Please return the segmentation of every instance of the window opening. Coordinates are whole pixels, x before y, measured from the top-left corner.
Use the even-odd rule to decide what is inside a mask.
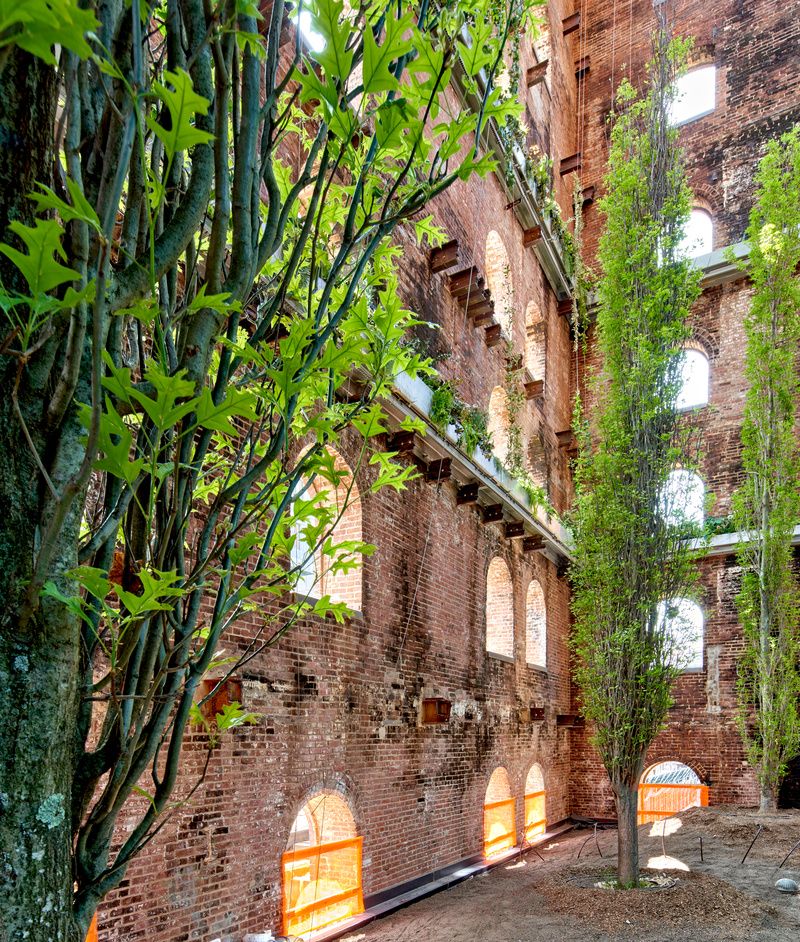
[[[502,558],[495,556],[490,562],[487,573],[486,598],[486,650],[490,653],[510,658],[514,657],[513,642],[513,586],[508,566]]]
[[[676,761],[667,761],[658,763],[647,770],[642,777],[639,787],[639,801],[638,824],[658,822],[689,808],[708,805],[708,787],[702,784],[696,773],[683,763]]]
[[[531,665],[546,669],[547,663],[547,642],[546,631],[547,627],[546,608],[544,594],[541,584],[534,578],[529,584],[526,601],[526,662]]]
[[[506,391],[501,386],[496,386],[493,390],[490,397],[488,412],[487,430],[491,438],[494,456],[500,465],[504,465],[508,456],[509,418],[508,399]]]
[[[494,302],[495,318],[508,338],[511,339],[513,335],[513,293],[509,258],[502,239],[496,231],[492,230],[487,234],[485,253],[486,283]]]
[[[314,795],[300,810],[290,833],[287,849],[282,858],[283,912],[283,934],[302,936],[347,919],[364,911],[362,884],[362,838],[356,834],[355,822],[345,800],[334,792]]]
[[[679,78],[675,84],[675,96],[671,104],[669,112],[670,122],[674,125],[680,125],[696,119],[713,111],[716,105],[716,69],[714,65],[706,65],[688,72]]]
[[[678,246],[679,257],[694,258],[710,253],[713,247],[713,221],[711,215],[703,209],[694,208],[691,212],[685,228],[683,237]]]
[[[668,662],[684,671],[703,669],[703,645],[704,621],[703,614],[698,604],[687,598],[678,598],[665,602],[660,602],[657,611],[657,622],[667,634],[670,642]]]
[[[541,311],[536,303],[531,300],[526,309],[526,367],[534,380],[545,380],[546,353],[545,340],[545,323]]]
[[[494,770],[487,786],[484,805],[484,855],[490,858],[514,847],[516,843],[515,818],[515,802],[512,796],[507,770],[502,766]]]
[[[692,524],[702,528],[705,515],[705,487],[702,478],[696,473],[687,469],[675,469],[668,475],[662,499],[662,513],[667,521],[674,526],[684,526]]]
[[[542,769],[538,763],[534,763],[528,773],[525,785],[525,841],[529,842],[546,831],[546,793]]]
[[[701,406],[708,404],[709,396],[709,361],[703,352],[688,347],[683,352],[680,370],[680,386],[676,402],[677,409],[684,410]]]

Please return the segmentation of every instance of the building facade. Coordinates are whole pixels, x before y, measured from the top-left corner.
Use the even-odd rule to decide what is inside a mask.
[[[237,673],[242,702],[263,717],[255,726],[237,730],[213,750],[203,786],[136,861],[99,913],[102,942],[240,941],[246,933],[280,931],[288,916],[294,932],[343,916],[416,880],[522,841],[574,815],[609,818],[614,812],[607,777],[576,717],[578,697],[570,678],[568,540],[557,518],[569,507],[572,393],[579,379],[570,333],[567,265],[556,225],[544,209],[544,194],[519,170],[510,184],[499,174],[452,188],[430,207],[452,242],[432,254],[406,244],[402,273],[404,302],[437,328],[420,330],[418,341],[466,403],[487,411],[497,453],[508,447],[509,393],[525,392],[510,416],[520,430],[529,477],[547,493],[554,514],[534,506],[490,457],[468,456],[446,430],[384,442],[421,472],[404,493],[368,493],[377,471],[344,444],[337,459],[354,477],[357,500],[342,525],[377,548],[360,569],[325,588],[355,609],[351,620],[307,620]],[[693,348],[708,367],[708,399],[686,409],[703,434],[703,482],[713,497],[712,516],[726,518],[740,473],[739,438],[744,398],[742,318],[749,300],[749,286],[720,251],[742,241],[753,194],[752,174],[765,142],[800,119],[800,22],[789,4],[768,0],[675,0],[675,32],[696,37],[691,66],[712,76],[711,106],[685,121],[682,133],[700,227],[713,241],[697,262],[704,269],[703,292],[692,313]],[[571,213],[575,174],[581,178],[587,254],[595,252],[600,224],[594,200],[602,191],[612,90],[624,74],[640,82],[656,17],[650,2],[552,0],[540,36],[520,50],[529,144],[553,158],[554,195],[566,219]],[[702,567],[702,663],[679,678],[667,729],[654,744],[650,759],[684,762],[707,784],[710,802],[754,804],[758,793],[735,727],[735,671],[741,644],[734,601],[738,575],[731,537],[720,536]],[[392,406],[398,417],[428,415],[432,391],[400,382]],[[185,782],[194,782],[206,761],[206,738],[198,731],[185,748]],[[246,646],[257,624],[240,622],[227,646]],[[318,916],[320,898],[339,895],[340,901]]]

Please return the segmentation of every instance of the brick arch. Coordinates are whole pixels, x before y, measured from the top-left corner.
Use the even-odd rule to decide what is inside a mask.
[[[497,765],[493,770],[487,782],[485,794],[485,804],[510,798],[513,794],[510,778],[507,766],[503,765]]]
[[[710,363],[719,356],[719,343],[717,339],[708,329],[701,325],[692,325],[690,339],[685,346],[699,350],[706,355]]]
[[[331,772],[326,772],[316,779],[313,784],[304,790],[291,805],[291,814],[289,822],[289,830],[303,808],[319,796],[328,795],[335,797],[344,802],[352,818],[356,834],[363,834],[363,823],[360,812],[360,791],[354,781],[348,776],[341,773]]]
[[[699,777],[701,784],[711,785],[712,777],[707,766],[693,758],[689,759],[676,754],[674,750],[662,749],[652,754],[648,753],[645,765],[639,780],[651,769],[655,766],[667,762],[678,762],[688,767]]]
[[[526,337],[525,342],[525,365],[534,380],[546,381],[546,322],[542,310],[532,299],[526,307],[525,318]]]

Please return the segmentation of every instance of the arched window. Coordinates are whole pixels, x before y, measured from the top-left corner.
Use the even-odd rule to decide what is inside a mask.
[[[526,662],[531,665],[546,669],[547,665],[547,623],[544,593],[538,580],[532,579],[529,585],[526,600]]]
[[[515,814],[515,804],[511,791],[508,773],[504,767],[499,767],[494,770],[487,786],[484,804],[484,853],[486,857],[491,857],[513,848],[516,843]]]
[[[703,209],[695,207],[691,212],[685,228],[683,237],[678,247],[678,256],[688,258],[695,258],[710,253],[713,248],[713,221],[710,213]]]
[[[314,28],[314,22],[310,12],[305,8],[294,19],[297,27],[305,44],[311,52],[320,53],[325,47],[325,37]]]
[[[705,515],[705,487],[702,478],[696,473],[687,469],[675,469],[668,475],[662,499],[662,513],[672,526],[684,526],[692,524],[702,527]]]
[[[657,621],[667,635],[670,643],[669,662],[683,671],[702,669],[704,648],[704,620],[702,611],[697,603],[685,598],[678,598],[659,603],[657,611]]]
[[[486,596],[486,652],[509,658],[514,657],[513,600],[513,586],[508,566],[501,557],[494,557],[490,562],[487,573]]]
[[[295,593],[317,597],[329,596],[332,602],[346,604],[351,610],[360,611],[362,607],[362,567],[347,543],[363,541],[362,512],[359,488],[348,465],[335,450],[329,449],[327,458],[317,469],[311,483],[298,485],[295,506],[302,502],[319,508],[319,517],[307,514],[292,526],[293,543],[290,561],[297,574]]]
[[[529,770],[525,785],[525,839],[528,843],[537,836],[543,834],[546,830],[546,793],[543,773],[541,767],[538,763],[534,763]]]
[[[652,766],[643,774],[639,788],[639,801],[638,824],[662,821],[667,818],[688,808],[708,805],[708,787],[702,784],[698,775],[689,767],[679,761],[664,761]]]
[[[532,300],[526,307],[526,367],[534,380],[545,380],[546,355],[545,323],[540,309]]]
[[[712,112],[716,105],[716,69],[714,65],[707,65],[689,71],[678,79],[675,85],[675,96],[671,104],[669,112],[670,122],[674,125],[683,124]]]
[[[504,465],[508,456],[508,444],[509,422],[508,397],[505,390],[501,386],[496,386],[491,393],[489,404],[487,429],[492,440],[494,455],[499,464]]]
[[[494,303],[496,321],[501,325],[502,330],[509,339],[513,337],[513,291],[509,258],[502,240],[497,232],[493,230],[488,233],[485,251],[486,282]]]
[[[709,362],[705,354],[696,349],[688,348],[683,350],[680,375],[680,387],[676,402],[677,409],[683,410],[703,406],[709,402]]]
[[[326,791],[314,795],[301,808],[293,824],[282,860],[283,916],[283,934],[288,935],[304,935],[345,920],[364,911],[362,888],[362,838],[357,836],[355,822],[347,803],[341,795]]]

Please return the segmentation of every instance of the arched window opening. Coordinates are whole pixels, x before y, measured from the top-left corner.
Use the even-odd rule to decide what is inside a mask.
[[[526,663],[543,669],[547,668],[547,623],[545,599],[542,587],[538,580],[534,579],[529,584],[526,600]]]
[[[689,808],[708,805],[708,787],[702,784],[698,775],[689,767],[678,761],[663,761],[652,766],[643,774],[639,787],[639,803],[638,824],[659,822]]]
[[[706,210],[694,207],[691,212],[685,228],[683,237],[678,247],[678,256],[688,258],[695,258],[710,253],[713,248],[713,220],[710,214]]]
[[[675,95],[669,110],[670,124],[675,125],[680,125],[696,119],[714,111],[716,104],[716,69],[714,65],[707,65],[692,70],[680,77],[675,84]]]
[[[656,616],[658,625],[666,634],[668,642],[667,646],[668,662],[684,671],[703,669],[704,637],[704,620],[702,611],[695,601],[684,598],[678,598],[659,603]]]
[[[525,785],[525,841],[529,842],[546,831],[546,793],[543,773],[541,767],[538,763],[534,763],[528,773]]]
[[[492,391],[489,403],[487,429],[492,441],[494,456],[501,465],[505,465],[508,455],[508,447],[509,421],[508,397],[503,387],[497,386]]]
[[[526,309],[526,367],[534,380],[545,380],[546,354],[545,321],[538,306],[531,300]]]
[[[687,469],[675,469],[668,475],[662,498],[662,515],[673,526],[685,527],[690,526],[703,527],[705,513],[705,487],[702,478],[696,473]]]
[[[515,802],[511,794],[510,784],[507,770],[503,767],[499,767],[494,770],[487,786],[484,804],[484,856],[489,857],[495,856],[514,847],[516,843],[515,816]]]
[[[502,330],[510,340],[513,335],[513,291],[509,258],[502,240],[497,232],[493,230],[487,235],[485,254],[486,282],[494,302],[495,318],[500,325]]]
[[[487,573],[486,602],[486,649],[488,653],[510,658],[514,657],[513,604],[513,586],[508,566],[502,558],[496,557],[490,561]]]
[[[362,838],[357,835],[354,820],[346,801],[334,792],[324,792],[315,795],[300,809],[291,830],[282,862],[283,910],[283,933],[288,936],[304,935],[345,920],[364,911],[362,887]]]
[[[688,348],[683,351],[680,372],[680,386],[675,406],[680,410],[685,410],[702,406],[707,404],[709,400],[709,362],[704,353],[696,349]]]
[[[314,517],[307,516],[292,525],[293,543],[291,557],[292,566],[297,572],[295,591],[299,595],[318,597],[329,596],[332,602],[346,604],[351,610],[360,611],[362,607],[362,568],[360,558],[352,551],[351,542],[359,543],[363,540],[362,511],[359,488],[348,465],[335,450],[329,449],[331,460],[315,475],[310,484],[298,485],[298,501],[313,502],[325,511],[322,527]],[[329,532],[329,538],[322,539]]]

